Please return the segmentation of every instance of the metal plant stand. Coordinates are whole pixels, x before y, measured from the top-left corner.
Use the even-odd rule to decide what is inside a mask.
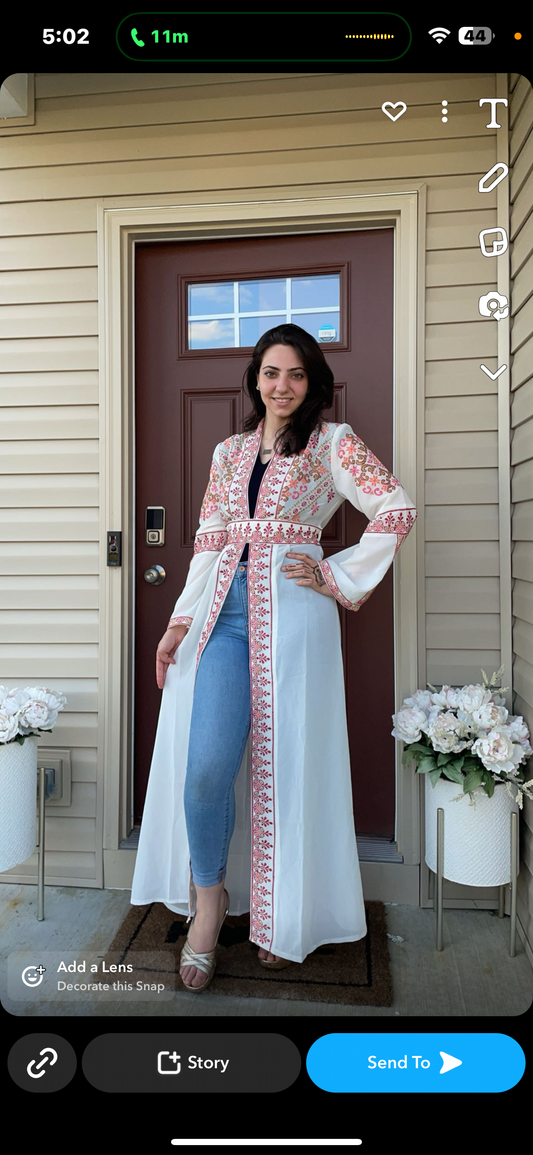
[[[517,879],[519,871],[518,854],[518,816],[514,811],[510,816],[510,833],[511,879],[510,884],[504,884],[499,887],[499,917],[504,918],[505,896],[505,885],[510,885],[511,889],[510,934],[510,957],[516,957],[516,922],[517,900]],[[437,866],[436,885],[434,895],[434,909],[436,913],[436,950],[443,951],[443,892],[444,840],[444,809],[439,807],[437,811]]]
[[[38,768],[38,790],[39,836],[38,859],[38,903],[37,920],[44,921],[44,884],[45,862],[44,856],[45,852],[45,806],[46,798],[52,795],[54,784],[54,771],[42,766]],[[47,779],[47,775],[51,776],[49,782]]]

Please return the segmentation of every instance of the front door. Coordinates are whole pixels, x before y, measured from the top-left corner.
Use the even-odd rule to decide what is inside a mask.
[[[302,326],[320,341],[335,377],[335,403],[324,419],[347,423],[391,471],[393,466],[393,232],[392,228],[215,241],[138,244],[135,261],[135,572],[134,821],[141,821],[161,699],[155,678],[155,652],[185,582],[214,445],[242,429],[241,420],[252,406],[241,384],[253,347],[264,331],[286,321]],[[358,614],[340,609],[356,833],[393,838],[395,809],[395,742],[391,735],[394,694],[393,582],[391,569]],[[325,558],[359,540],[368,520],[346,501],[321,535]],[[152,544],[145,522],[148,507],[165,508],[165,544]],[[167,574],[162,584],[150,584],[143,575],[158,563]],[[157,526],[157,512],[150,523]]]

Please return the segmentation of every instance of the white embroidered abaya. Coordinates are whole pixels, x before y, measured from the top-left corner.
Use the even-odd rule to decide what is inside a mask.
[[[235,827],[230,845],[225,884],[230,896],[230,914],[250,913],[250,940],[276,955],[299,962],[322,944],[360,940],[367,931],[355,834],[338,603],[356,612],[382,579],[414,523],[417,512],[402,486],[346,423],[324,422],[312,433],[305,451],[285,458],[275,452],[262,479],[253,519],[249,517],[248,484],[261,442],[264,418],[254,432],[234,435],[216,446],[186,584],[176,603],[169,624],[184,623],[190,627],[166,672],[130,900],[137,906],[159,901],[178,913],[193,913],[194,897],[183,798],[193,694],[198,663],[224,601],[246,542],[249,546],[248,574],[251,728],[235,787]],[[334,599],[285,577],[281,570],[288,550],[299,550],[322,560],[321,533],[345,498],[370,519],[359,542],[322,561],[320,567]]]

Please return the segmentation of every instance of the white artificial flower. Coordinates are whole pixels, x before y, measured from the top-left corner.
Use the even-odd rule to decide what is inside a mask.
[[[432,704],[443,709],[452,708],[456,708],[461,705],[459,696],[461,691],[455,688],[447,685],[443,685],[441,691],[431,695]]]
[[[4,704],[11,698],[18,703],[19,717],[19,730],[22,735],[38,729],[51,729],[57,719],[58,710],[63,708],[67,700],[65,695],[45,687],[27,687],[23,690],[15,690],[4,700]]]
[[[422,732],[422,726],[426,726],[426,713],[416,705],[400,709],[397,714],[393,715],[394,728],[391,732],[395,738],[402,740],[406,743],[411,743],[419,740]]]
[[[446,711],[446,708],[439,704],[435,704],[430,707],[427,713],[428,726],[434,723],[437,718],[444,712]],[[427,733],[427,727],[426,730]]]
[[[499,728],[505,725],[508,717],[508,713],[507,708],[495,705],[493,702],[486,702],[481,707],[473,709],[469,717],[472,723],[471,728],[477,731],[487,731],[493,729]],[[459,711],[457,716],[461,717],[465,712]]]
[[[62,692],[42,686],[36,686],[34,687],[26,687],[22,693],[26,694],[27,698],[34,700],[41,700],[46,702],[51,710],[58,710],[63,709],[67,701],[66,697]]]
[[[484,705],[492,701],[491,691],[484,688],[481,684],[464,686],[459,692],[459,700],[457,704],[459,708],[469,713],[481,708]]]
[[[472,747],[472,754],[477,755],[485,767],[493,773],[497,774],[502,771],[508,774],[515,774],[518,766],[523,758],[523,747],[518,743],[513,742],[512,735],[506,732],[506,728],[501,727],[492,729],[489,733],[482,736],[475,741]]]
[[[506,727],[513,736],[513,740],[519,742],[525,746],[529,745],[529,730],[522,716],[516,716],[508,715]]]
[[[15,691],[9,691],[0,703],[0,708],[5,715],[17,715],[20,709],[23,699],[19,702],[17,699]]]
[[[418,690],[412,695],[404,700],[403,706],[416,706],[421,709],[428,710],[431,705],[433,696],[430,690]]]
[[[442,753],[460,752],[470,745],[465,736],[464,723],[456,717],[452,710],[439,713],[429,721],[426,731],[434,749]]]
[[[0,744],[7,743],[14,739],[19,732],[18,723],[18,711],[5,711],[2,704],[0,704]]]

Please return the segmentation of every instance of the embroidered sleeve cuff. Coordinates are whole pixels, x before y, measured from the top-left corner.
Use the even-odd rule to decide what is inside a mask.
[[[366,527],[364,534],[371,534],[375,533],[396,535],[395,557],[413,526],[417,517],[417,510],[413,507],[388,510],[376,516]]]
[[[363,603],[369,597],[373,590],[368,591],[357,603],[352,603],[349,599],[344,596],[337,583],[330,565],[328,561],[323,559],[319,564],[319,568],[329,588],[337,601],[348,610],[357,611]]]
[[[167,624],[167,629],[173,626],[178,625],[186,625],[189,629],[193,620],[191,617],[180,615],[170,618]]]

